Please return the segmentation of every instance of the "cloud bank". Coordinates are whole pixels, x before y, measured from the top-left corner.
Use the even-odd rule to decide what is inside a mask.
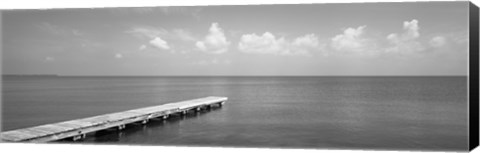
[[[260,35],[255,33],[241,35],[236,48],[239,52],[249,54],[288,55],[310,55],[313,53],[320,53],[324,54],[335,53],[339,54],[348,53],[353,53],[361,55],[396,54],[412,54],[422,52],[428,50],[438,49],[445,46],[448,42],[447,36],[439,35],[428,38],[421,39],[419,20],[413,19],[410,21],[403,21],[403,32],[395,33],[391,33],[385,36],[373,35],[367,35],[367,26],[349,27],[345,29],[340,33],[333,36],[328,39],[324,37],[326,41],[321,42],[316,34],[312,33],[289,39],[284,36],[279,37],[268,31]],[[212,23],[206,36],[202,39],[198,39],[187,30],[181,29],[166,30],[161,28],[143,27],[137,27],[127,32],[144,39],[148,38],[150,45],[161,50],[172,50],[173,53],[172,45],[167,40],[178,43],[181,42],[192,45],[191,50],[198,50],[208,54],[220,54],[228,52],[229,46],[233,43],[228,40],[223,29],[216,23]],[[138,50],[145,50],[149,46],[141,45]],[[185,46],[183,50],[189,50]],[[329,48],[324,48],[328,45]]]
[[[311,50],[315,50],[320,48],[320,44],[317,36],[313,34],[309,34],[304,36],[298,37],[292,41],[287,40],[283,37],[277,39],[271,32],[266,32],[262,35],[258,35],[254,33],[252,34],[246,34],[241,36],[238,46],[239,51],[246,53],[259,54],[263,54],[286,55],[302,55],[309,54]]]

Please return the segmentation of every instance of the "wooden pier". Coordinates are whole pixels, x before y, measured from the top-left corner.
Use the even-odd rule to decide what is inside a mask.
[[[228,99],[227,97],[206,97],[197,99],[165,104],[156,106],[137,109],[102,115],[86,118],[62,122],[37,126],[33,127],[3,132],[1,134],[1,140],[8,142],[45,142],[59,140],[67,138],[72,138],[74,141],[85,138],[87,133],[89,133],[111,128],[118,128],[118,130],[124,129],[126,124],[138,122],[145,124],[151,119],[156,118],[163,119],[167,119],[169,115],[177,113],[184,114],[191,110],[199,111],[203,108],[207,108],[213,106],[217,106],[221,107]]]

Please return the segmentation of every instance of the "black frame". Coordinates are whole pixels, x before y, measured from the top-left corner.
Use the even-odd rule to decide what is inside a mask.
[[[477,6],[471,2],[469,4],[469,65],[469,150],[471,151],[479,145],[479,85],[479,10]]]

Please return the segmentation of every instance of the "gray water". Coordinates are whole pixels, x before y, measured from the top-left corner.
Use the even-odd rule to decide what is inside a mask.
[[[339,148],[429,150],[450,150],[465,151],[467,147],[467,77],[3,77],[2,122],[3,131],[87,117],[120,111],[209,96],[227,96],[229,100],[224,107],[198,113],[192,113],[185,117],[175,116],[166,121],[153,121],[146,125],[129,125],[125,131],[110,131],[91,134],[84,141],[71,143],[120,144],[198,146],[278,147],[285,148]]]

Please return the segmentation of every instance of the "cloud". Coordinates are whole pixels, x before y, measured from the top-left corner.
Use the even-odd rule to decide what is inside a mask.
[[[51,62],[55,61],[55,58],[50,56],[47,56],[47,58],[46,56],[44,60],[47,62]]]
[[[387,40],[393,45],[385,50],[387,51],[385,52],[404,53],[409,53],[421,51],[425,50],[425,47],[419,42],[417,40],[420,36],[419,32],[420,28],[418,25],[418,20],[413,19],[412,21],[405,21],[403,24],[403,28],[404,32],[401,34],[394,33],[390,34],[387,36]]]
[[[259,36],[255,34],[248,34],[242,35],[238,46],[238,49],[243,52],[248,53],[269,54],[280,54],[284,51],[283,49],[286,44],[284,38],[281,38],[277,39],[274,35],[269,32],[265,32],[263,35]]]
[[[429,44],[433,47],[438,48],[444,46],[446,43],[446,38],[442,36],[435,36],[437,37],[433,37],[429,42]]]
[[[469,40],[469,36],[468,31],[464,30],[464,31],[453,32],[445,34],[449,39],[450,40],[454,43],[457,44],[465,45],[468,44]]]
[[[308,34],[304,36],[298,37],[291,42],[287,40],[283,37],[277,39],[271,32],[266,32],[262,35],[258,35],[254,33],[252,34],[245,34],[241,36],[240,41],[238,45],[238,49],[243,52],[247,53],[262,54],[289,55],[304,55],[309,54],[311,50],[315,50],[321,48],[317,36],[313,34]]]
[[[231,60],[226,59],[222,60],[218,59],[214,58],[216,59],[206,60],[202,60],[191,63],[194,65],[228,65],[232,63]]]
[[[177,39],[184,41],[196,41],[197,39],[191,35],[188,31],[180,29],[174,29],[172,32],[171,36]]]
[[[130,34],[133,36],[139,39],[143,40],[147,40],[148,44],[149,44],[157,48],[165,50],[169,50],[173,53],[176,52],[172,49],[178,49],[189,45],[185,44],[176,46],[171,44],[171,42],[178,43],[189,43],[197,41],[197,40],[189,31],[181,29],[166,30],[162,28],[157,28],[149,26],[136,26],[138,27],[134,27],[131,29],[124,32]],[[143,50],[147,49],[148,46],[140,45],[139,50]]]
[[[367,51],[371,49],[372,45],[369,39],[363,37],[365,30],[363,30],[367,27],[364,25],[365,26],[360,26],[356,28],[348,28],[344,30],[343,34],[341,34],[334,36],[331,40],[331,47],[336,50],[347,51],[351,51],[358,52]]]
[[[319,45],[318,37],[314,34],[307,34],[307,35],[300,37],[297,38],[293,41],[292,45],[296,46],[313,47],[318,47]]]
[[[156,38],[152,39],[149,43],[153,46],[160,49],[166,50],[170,49],[170,48],[166,41],[165,41],[159,37],[154,37]]]
[[[393,33],[387,36],[387,39],[393,42],[397,43],[402,41],[406,41],[413,40],[419,37],[420,37],[418,22],[418,21],[414,19],[415,20],[409,21],[411,22],[405,21],[403,25],[404,33],[400,35],[395,33]]]
[[[312,50],[316,50],[320,49],[321,45],[319,42],[318,37],[314,34],[307,34],[307,35],[300,37],[298,37],[291,43],[290,48],[290,54],[310,54],[308,53]]]
[[[209,30],[209,34],[201,41],[197,41],[195,45],[198,49],[207,53],[215,54],[219,54],[227,52],[230,44],[229,40],[228,42],[223,31],[218,25],[218,23],[212,23],[212,24]]]
[[[58,26],[45,22],[44,22],[40,24],[39,23],[38,27],[43,30],[50,33],[57,35],[64,35],[66,31],[66,30],[63,29]]]
[[[143,27],[135,27],[130,30],[124,32],[134,35],[132,36],[135,36],[141,38],[154,39],[155,37],[167,35],[168,33],[168,31],[164,29],[160,28],[157,28],[145,26]]]
[[[44,22],[39,24],[38,23],[37,27],[46,32],[59,36],[81,36],[85,35],[85,33],[79,30],[67,27],[56,25],[47,22]]]
[[[116,53],[115,56],[115,58],[119,59],[123,58],[123,55],[119,53]]]
[[[420,36],[419,31],[418,20],[414,19],[412,21],[408,22],[409,21],[404,21],[404,29],[408,30],[407,31],[406,35],[411,37],[416,38]]]
[[[144,50],[148,47],[145,45],[141,45],[139,48],[139,50]]]
[[[79,31],[80,30],[74,30],[76,29],[72,30],[72,34],[76,36],[80,36],[84,35],[84,33]]]

